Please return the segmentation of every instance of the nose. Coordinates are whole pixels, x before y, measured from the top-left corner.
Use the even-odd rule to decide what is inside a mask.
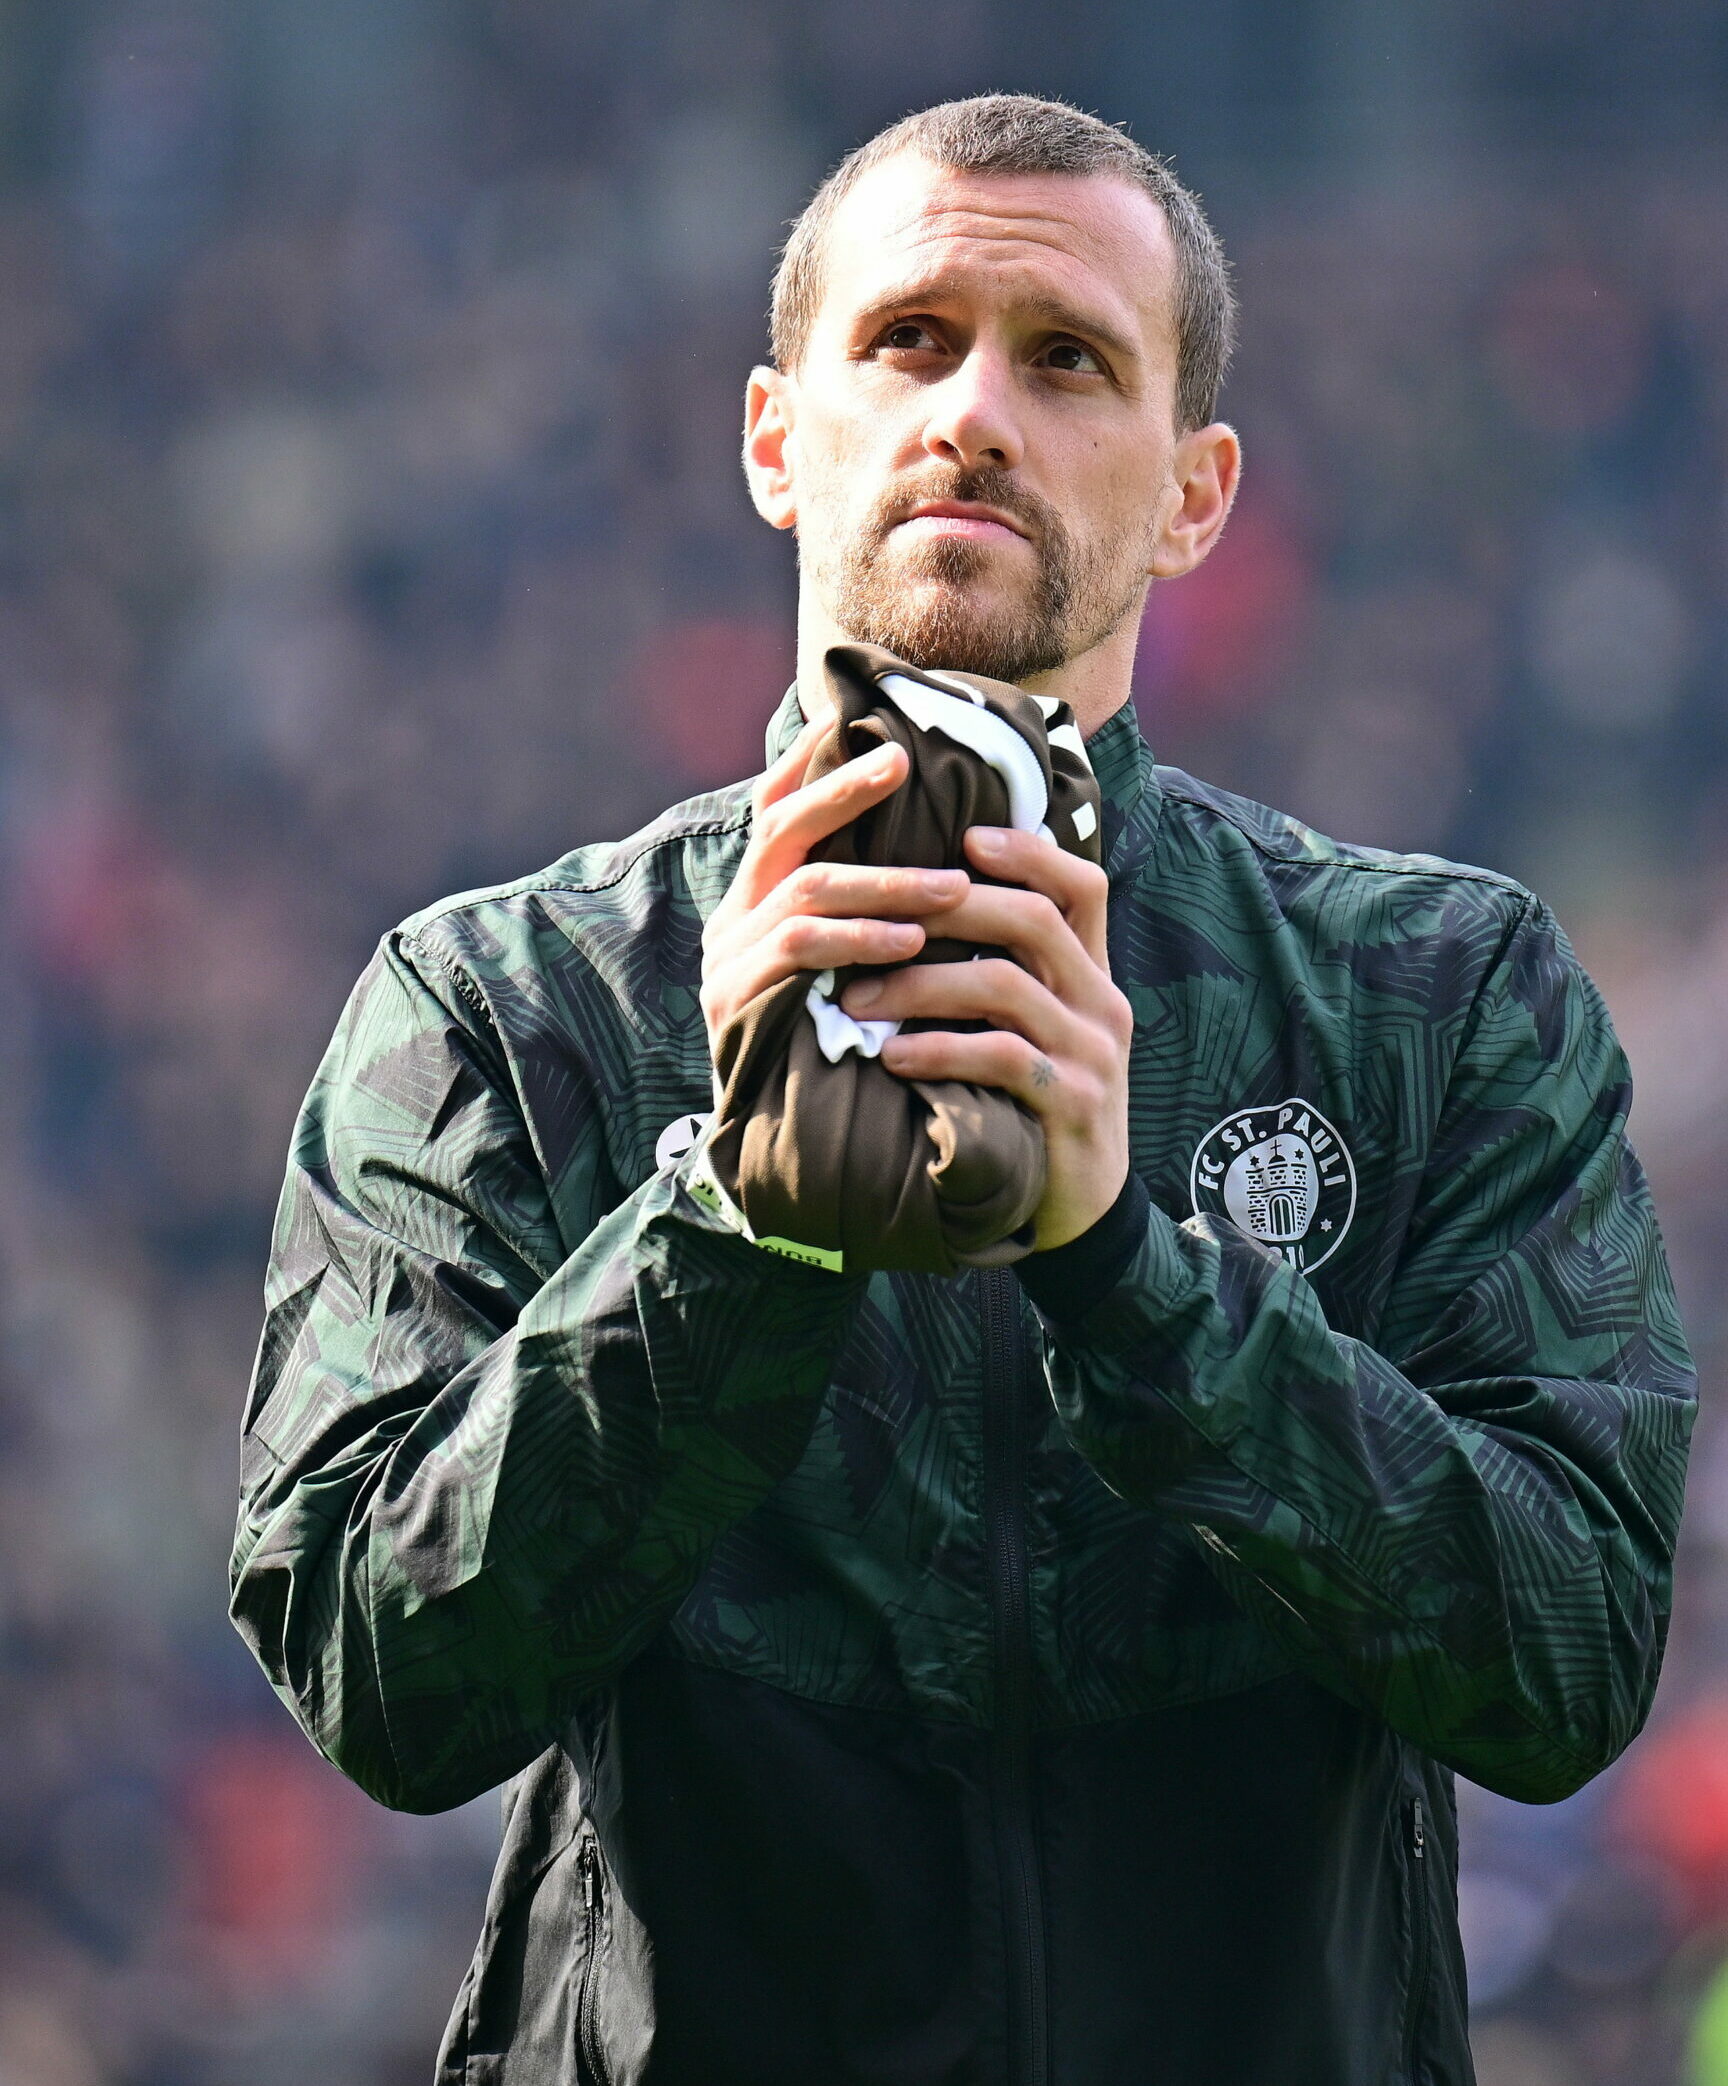
[[[968,469],[990,466],[1014,469],[1023,458],[1024,442],[1015,409],[1012,374],[1005,357],[978,341],[949,374],[931,389],[922,445],[928,453],[947,463]]]

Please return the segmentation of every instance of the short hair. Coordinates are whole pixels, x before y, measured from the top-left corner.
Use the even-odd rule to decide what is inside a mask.
[[[792,227],[774,276],[771,310],[772,355],[778,369],[792,371],[804,355],[824,290],[826,237],[840,205],[865,174],[899,154],[918,154],[941,168],[970,173],[1097,175],[1127,179],[1158,202],[1170,230],[1176,254],[1177,421],[1185,431],[1211,421],[1235,338],[1235,301],[1224,251],[1195,194],[1183,186],[1166,160],[1146,150],[1120,128],[1068,104],[1020,94],[990,94],[947,102],[907,115],[856,148],[827,176]]]

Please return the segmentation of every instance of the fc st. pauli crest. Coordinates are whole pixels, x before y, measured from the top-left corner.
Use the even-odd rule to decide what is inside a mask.
[[[1222,1216],[1300,1271],[1312,1272],[1338,1248],[1353,1217],[1356,1198],[1355,1169],[1347,1147],[1327,1119],[1299,1097],[1268,1106],[1235,1111],[1212,1128],[1196,1148],[1191,1169],[1191,1192],[1195,1213]]]

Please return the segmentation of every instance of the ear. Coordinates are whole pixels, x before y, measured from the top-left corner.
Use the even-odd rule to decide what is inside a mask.
[[[1226,423],[1216,422],[1180,437],[1175,447],[1165,515],[1148,568],[1153,579],[1176,578],[1191,570],[1205,558],[1224,526],[1234,500],[1240,476],[1241,454],[1237,434]]]
[[[752,501],[759,515],[775,529],[791,529],[797,522],[792,463],[788,451],[795,415],[796,381],[771,367],[759,366],[752,371],[747,388],[743,451],[743,464]]]

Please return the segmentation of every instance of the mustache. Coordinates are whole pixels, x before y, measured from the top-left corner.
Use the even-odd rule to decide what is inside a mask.
[[[1025,524],[1033,540],[1060,540],[1064,533],[1058,513],[1048,502],[1019,483],[1011,469],[1001,466],[942,468],[911,485],[903,485],[883,494],[876,503],[873,534],[883,536],[926,500],[976,503],[993,507]]]

